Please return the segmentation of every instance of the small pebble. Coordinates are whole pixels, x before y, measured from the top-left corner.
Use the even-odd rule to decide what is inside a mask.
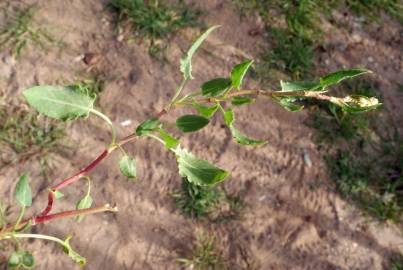
[[[129,125],[133,122],[129,119],[123,121],[119,124],[124,127]]]

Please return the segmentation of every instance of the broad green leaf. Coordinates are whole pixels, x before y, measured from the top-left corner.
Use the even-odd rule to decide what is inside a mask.
[[[295,98],[291,97],[276,97],[272,99],[274,100],[280,105],[287,110],[291,112],[297,112],[303,109],[304,107],[303,105],[295,104],[294,102],[296,101]]]
[[[129,178],[136,178],[136,164],[135,159],[127,155],[124,155],[121,159],[119,163],[120,170],[123,175]]]
[[[255,146],[262,145],[267,143],[267,141],[263,141],[255,140],[249,138],[241,134],[237,129],[232,126],[233,127],[230,127],[231,132],[234,138],[237,142],[238,143],[242,145]]]
[[[252,103],[256,101],[254,100],[256,99],[247,97],[241,96],[236,96],[232,98],[231,104],[235,106],[239,106]]]
[[[159,132],[161,137],[165,143],[165,147],[169,149],[172,148],[176,147],[179,143],[179,140],[175,138],[169,134],[164,130],[163,129],[159,129]]]
[[[23,94],[29,104],[41,113],[49,117],[61,120],[69,120],[76,119],[80,117],[87,117],[93,109],[95,99],[88,96],[69,87],[53,86],[38,86],[27,89],[23,93]]]
[[[229,174],[228,172],[215,166],[211,164],[207,161],[196,158],[195,156],[184,149],[182,149],[178,146],[174,151],[177,157],[179,173],[182,177],[186,177],[188,181],[194,184],[202,186],[211,186],[216,184],[224,180]]]
[[[203,116],[207,118],[210,118],[215,114],[219,107],[219,105],[217,104],[214,105],[209,107],[203,106],[197,103],[193,103],[192,106]]]
[[[201,129],[206,126],[209,122],[209,119],[199,115],[184,115],[176,120],[176,124],[179,129],[183,132],[193,132]]]
[[[29,178],[27,174],[23,174],[20,178],[16,186],[15,195],[17,201],[20,205],[24,207],[33,205],[32,204],[32,193],[31,189],[29,185]]]
[[[79,254],[77,252],[73,250],[69,242],[71,238],[71,236],[68,236],[64,242],[63,247],[64,251],[71,259],[77,263],[82,266],[86,264],[86,259]]]
[[[322,90],[322,88],[320,84],[316,82],[288,82],[280,81],[281,89],[282,92],[297,91],[306,91],[311,90],[318,91]]]
[[[7,263],[8,269],[17,269],[21,267],[26,269],[30,269],[34,267],[35,265],[35,261],[33,256],[30,252],[26,251],[16,251],[11,254],[9,258]]]
[[[161,123],[159,119],[157,118],[152,118],[146,120],[142,123],[136,128],[136,135],[139,136],[147,135],[149,133],[158,129]]]
[[[206,30],[193,44],[188,51],[185,58],[181,59],[180,62],[180,69],[183,74],[185,80],[189,80],[193,79],[192,72],[192,66],[191,64],[192,58],[194,54],[203,42],[209,35],[214,30],[220,26],[213,26]]]
[[[240,64],[234,66],[232,70],[231,75],[232,86],[237,89],[239,89],[242,83],[244,77],[250,66],[252,65],[253,61],[254,60],[248,60]]]
[[[224,119],[224,123],[225,122],[227,126],[231,127],[234,121],[234,114],[232,109],[227,109],[229,110],[224,111],[223,115]]]
[[[368,97],[360,95],[351,95],[353,96],[348,96],[342,99],[338,99],[340,100],[340,102],[335,103],[342,107],[343,111],[345,111],[351,113],[356,113],[365,112],[376,109],[382,105],[382,103],[379,103],[378,99],[374,97]]]
[[[231,85],[231,80],[227,78],[216,78],[202,84],[201,88],[202,90],[202,95],[205,96],[218,96],[224,93]]]
[[[365,74],[369,73],[373,73],[369,70],[365,69],[352,69],[348,70],[342,70],[332,73],[320,78],[320,83],[323,88],[325,88],[332,85],[337,84],[346,79],[351,78]]]

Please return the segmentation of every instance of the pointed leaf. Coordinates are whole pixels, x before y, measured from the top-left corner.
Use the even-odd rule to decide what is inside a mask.
[[[214,105],[209,107],[203,106],[197,103],[193,103],[192,106],[203,116],[207,118],[210,118],[215,114],[219,107],[219,105],[217,104]]]
[[[256,99],[247,97],[241,96],[236,96],[232,98],[231,104],[235,106],[239,106],[249,104],[255,102],[255,100]]]
[[[281,89],[282,92],[297,91],[306,91],[311,90],[318,91],[322,90],[322,88],[320,84],[316,82],[288,82],[280,81]]]
[[[351,78],[365,74],[369,73],[373,73],[369,70],[365,69],[352,69],[348,70],[342,70],[332,73],[320,78],[320,83],[323,88],[325,88],[332,85],[337,84],[346,79]]]
[[[87,117],[93,108],[94,102],[95,99],[88,96],[69,87],[53,86],[36,86],[24,91],[23,94],[29,104],[41,113],[49,117],[61,120],[69,120],[76,119],[80,117]]]
[[[264,141],[260,141],[251,139],[243,135],[235,128],[233,124],[235,120],[235,117],[232,109],[227,109],[229,110],[224,111],[224,120],[227,125],[230,129],[233,137],[236,141],[238,143],[244,145],[248,145],[253,146],[262,145],[268,142]]]
[[[176,124],[179,129],[183,132],[193,132],[201,129],[206,126],[209,122],[209,119],[206,118],[202,116],[196,115],[184,115],[176,120]]]
[[[32,193],[31,189],[29,185],[29,178],[27,174],[23,174],[20,178],[16,186],[15,195],[17,201],[20,205],[24,207],[33,205],[32,204]]]
[[[157,118],[152,118],[146,120],[142,123],[136,128],[136,135],[139,136],[147,135],[149,133],[158,129],[161,123],[159,119]]]
[[[195,156],[184,149],[182,149],[178,146],[175,150],[175,154],[177,155],[177,159],[178,163],[179,173],[182,177],[186,177],[188,181],[194,184],[202,186],[211,186],[216,184],[224,180],[229,174],[228,172],[217,167],[204,160],[201,160],[195,157]]]
[[[71,259],[77,263],[82,266],[86,264],[86,259],[79,254],[75,251],[72,248],[69,242],[71,238],[71,236],[68,236],[64,242],[63,247],[64,247],[64,251]]]
[[[253,61],[254,60],[249,60],[234,66],[232,70],[231,75],[232,86],[237,89],[239,89],[242,83],[244,77],[250,66],[252,65]]]
[[[202,95],[205,96],[218,96],[224,93],[231,85],[231,80],[227,78],[216,78],[202,84],[201,88],[202,90]]]
[[[169,149],[172,148],[176,147],[179,143],[179,140],[175,138],[169,134],[165,131],[166,130],[161,129],[159,131],[161,137],[165,143],[165,147]]]
[[[192,58],[194,54],[203,42],[208,36],[214,30],[220,26],[213,26],[206,30],[193,44],[188,51],[186,57],[180,60],[180,69],[183,74],[185,80],[189,80],[193,79],[192,72],[192,66],[191,64]]]
[[[280,105],[288,111],[293,112],[297,112],[303,109],[304,107],[303,105],[295,104],[296,99],[292,97],[276,97],[272,99],[274,100]]]
[[[268,141],[264,141],[254,140],[249,138],[241,134],[237,129],[232,126],[230,129],[232,134],[234,138],[237,142],[238,143],[242,145],[252,146],[256,146],[266,144],[267,142]]]
[[[120,170],[123,175],[129,178],[136,178],[136,164],[135,159],[127,155],[126,155],[122,157],[119,163]]]
[[[225,122],[227,126],[231,127],[234,121],[234,114],[232,109],[231,108],[223,112],[224,122]]]

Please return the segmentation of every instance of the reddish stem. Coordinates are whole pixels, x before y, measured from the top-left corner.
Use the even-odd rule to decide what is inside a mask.
[[[24,220],[19,223],[17,228],[15,228],[15,225],[11,225],[7,226],[3,229],[4,228],[0,228],[0,233],[9,232],[15,230],[19,230],[23,228],[30,222],[32,226],[50,221],[57,219],[72,217],[83,215],[87,215],[97,213],[110,211],[111,212],[116,212],[118,208],[109,206],[108,204],[103,206],[91,208],[82,209],[78,210],[73,210],[61,212],[54,214],[44,216],[40,216],[31,218]]]

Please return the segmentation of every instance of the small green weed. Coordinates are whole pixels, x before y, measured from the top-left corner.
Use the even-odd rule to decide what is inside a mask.
[[[104,89],[105,85],[105,81],[95,77],[92,78],[84,79],[79,82],[72,84],[66,86],[74,89],[74,90],[84,94],[91,97],[95,97],[99,95]]]
[[[54,40],[48,32],[38,27],[34,26],[33,18],[37,9],[33,6],[25,8],[17,8],[15,9],[7,8],[2,11],[5,13],[6,24],[0,26],[0,48],[10,48],[13,56],[19,58],[23,49],[29,44],[32,44],[44,50],[49,43],[55,42]]]
[[[19,159],[24,159],[36,154],[43,153],[44,150],[48,150],[55,146],[59,139],[63,138],[65,134],[64,126],[56,124],[52,121],[46,120],[39,118],[37,113],[33,113],[24,109],[20,106],[8,106],[2,105],[0,108],[0,144],[4,151],[4,153],[9,152],[11,153],[11,157],[18,155]],[[7,161],[10,157],[8,154]]]
[[[396,260],[392,261],[391,265],[392,267],[392,269],[390,270],[403,270],[403,258],[398,259],[400,260]]]
[[[320,19],[318,13],[321,9],[317,1],[310,0],[296,1],[285,0],[269,1],[257,1],[235,0],[234,2],[241,8],[241,14],[249,13],[255,10],[263,20],[265,25],[268,36],[268,43],[271,44],[262,55],[260,63],[257,69],[257,74],[260,79],[267,80],[272,79],[265,74],[271,74],[273,69],[284,71],[295,79],[305,78],[311,74],[313,69],[313,52],[315,45],[320,41],[321,31],[319,24]],[[272,26],[276,23],[272,18],[279,18],[278,14],[285,19],[286,27]]]
[[[305,78],[311,74],[313,67],[313,55],[314,45],[310,40],[292,33],[287,29],[273,28],[268,31],[273,44],[273,47],[262,55],[262,64],[258,69],[258,73],[265,74],[270,74],[269,70],[273,69],[278,69],[286,72],[295,79]],[[265,78],[262,74],[260,78]]]
[[[149,44],[149,52],[151,56],[159,57],[165,51],[168,46],[168,42],[172,35],[181,29],[189,27],[195,27],[200,24],[198,20],[201,12],[197,10],[194,10],[180,0],[178,4],[165,4],[158,0],[152,0],[148,1],[140,0],[113,0],[109,3],[109,7],[118,14],[118,24],[120,28],[129,27],[133,33],[133,38],[145,39]]]
[[[182,184],[180,189],[173,193],[174,198],[177,206],[181,210],[183,214],[189,217],[199,219],[208,217],[212,221],[218,223],[223,223],[235,219],[239,217],[244,206],[244,204],[240,196],[228,196],[225,191],[219,187],[206,187],[193,184],[183,178]]]
[[[173,196],[176,202],[178,208],[182,210],[183,214],[190,217],[195,218],[202,218],[206,217],[217,208],[217,206],[225,197],[225,193],[221,190],[217,188],[213,187],[206,187],[195,185],[191,183],[183,178],[181,188],[175,192],[174,192]]]
[[[351,0],[347,1],[343,1],[346,7],[357,15],[362,16],[366,16],[372,20],[380,20],[379,15],[381,11],[383,11],[395,18],[401,23],[403,23],[403,3],[399,0]]]
[[[330,149],[337,149],[335,154],[331,154],[326,157],[331,177],[335,181],[338,191],[346,198],[351,199],[368,213],[383,221],[390,220],[400,222],[403,206],[403,197],[401,193],[403,186],[403,145],[397,130],[390,126],[385,116],[378,114],[376,119],[370,115],[350,114],[333,106],[320,103],[316,108],[313,118],[312,126],[318,130],[318,139],[329,143]],[[343,84],[339,91],[343,93],[347,91],[356,94],[380,96],[374,84],[369,82],[357,81]],[[383,121],[379,121],[381,116]]]
[[[188,269],[201,270],[223,270],[228,269],[225,264],[224,260],[215,245],[215,237],[207,235],[205,232],[197,232],[196,237],[196,242],[191,255],[189,259],[185,258],[181,258],[177,260],[185,267],[188,267]]]

